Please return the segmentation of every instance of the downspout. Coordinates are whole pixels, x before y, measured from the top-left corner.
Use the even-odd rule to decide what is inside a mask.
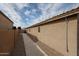
[[[67,18],[65,18],[66,24],[66,51],[69,52],[68,45],[68,22],[69,22]]]
[[[77,56],[79,56],[79,12],[77,15]]]

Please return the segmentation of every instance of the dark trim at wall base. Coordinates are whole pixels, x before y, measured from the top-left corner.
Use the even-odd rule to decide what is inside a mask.
[[[79,56],[79,12],[77,15],[77,56]]]

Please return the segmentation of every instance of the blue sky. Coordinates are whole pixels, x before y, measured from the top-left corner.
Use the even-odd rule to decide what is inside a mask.
[[[24,27],[22,28],[28,27],[32,25],[40,22],[50,18],[57,15],[67,11],[78,7],[79,5],[79,4],[75,3],[13,3],[15,4],[9,3],[10,4],[6,3],[8,4],[0,3],[0,10],[6,15],[14,22],[14,26],[18,27],[19,26]]]

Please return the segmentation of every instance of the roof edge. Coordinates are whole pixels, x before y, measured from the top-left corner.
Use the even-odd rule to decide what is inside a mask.
[[[8,18],[10,17],[7,17],[1,10],[0,12],[4,17],[6,17],[10,22],[15,23]]]
[[[53,17],[41,22],[33,25],[29,27],[25,28],[26,29],[34,27],[39,26],[46,23],[56,20],[67,17],[72,15],[77,14],[79,13],[79,7],[78,7],[74,9],[73,9],[61,14],[54,16]],[[51,19],[52,19],[52,20],[51,21]]]

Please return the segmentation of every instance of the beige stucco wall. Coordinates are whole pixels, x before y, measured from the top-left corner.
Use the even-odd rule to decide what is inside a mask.
[[[12,28],[13,24],[12,22],[0,13],[0,28]]]
[[[66,23],[65,19],[62,19],[65,21],[59,20],[61,21],[52,22],[52,24],[48,24],[40,26],[40,34],[38,31],[38,27],[30,28],[30,32],[28,29],[28,33],[29,33],[35,36],[42,42],[53,49],[54,49],[59,52],[63,54],[64,55],[77,55],[77,19],[74,15],[74,17],[70,17],[68,18],[69,20],[67,25],[67,21]],[[67,53],[67,45],[68,43],[68,47],[69,51]],[[67,40],[69,41],[66,41]]]
[[[68,46],[69,50],[68,55],[77,55],[77,20],[74,18],[69,18],[74,20],[70,20],[68,24]]]

